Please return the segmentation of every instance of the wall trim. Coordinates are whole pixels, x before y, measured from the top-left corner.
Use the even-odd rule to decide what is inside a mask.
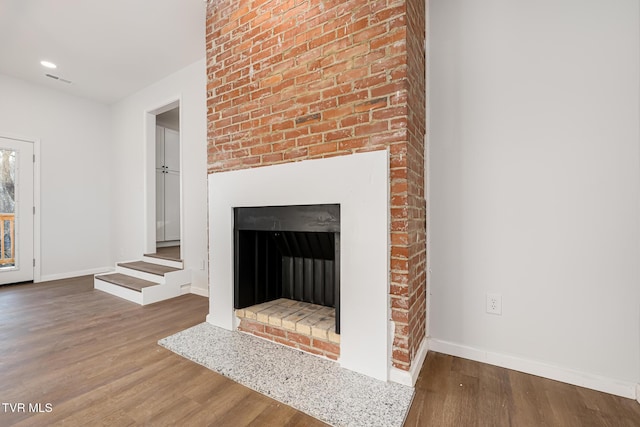
[[[425,336],[413,360],[409,371],[405,371],[391,366],[389,373],[389,381],[395,382],[404,385],[414,387],[420,373],[423,364],[426,358],[429,348],[429,339]]]
[[[640,402],[640,383],[636,385],[636,399],[639,404]]]
[[[43,275],[41,277],[41,282],[73,278],[82,276],[100,274],[109,272],[113,272],[114,269],[111,267],[102,267],[98,268],[83,270],[61,273],[57,274]]]
[[[636,384],[566,368],[516,356],[501,353],[491,352],[478,348],[435,339],[429,339],[429,350],[476,361],[542,377],[603,392],[632,399],[637,397]]]
[[[156,116],[174,108],[180,108],[179,117],[180,124],[182,121],[182,95],[178,94],[153,108],[146,110],[143,117],[144,135],[144,217],[145,221],[144,232],[144,249],[145,253],[152,253],[156,251],[156,156],[155,150],[156,144]],[[180,205],[180,224],[181,258],[184,251],[185,244],[184,239],[184,232],[183,173],[184,169],[183,160],[183,132],[180,130]]]
[[[208,289],[206,289],[195,287],[192,284],[190,291],[191,294],[199,295],[200,296],[207,297],[209,296],[209,292]]]
[[[427,30],[425,34],[425,62],[426,66],[425,75],[426,102],[425,109],[425,121],[426,129],[424,137],[424,190],[426,205],[426,210],[425,214],[426,220],[426,236],[425,240],[426,250],[426,286],[425,293],[427,314],[425,332],[428,338],[431,334],[431,324],[430,320],[431,310],[431,230],[431,153],[430,145],[431,125],[430,121],[431,113],[430,103],[431,99],[430,83],[431,63],[429,57],[431,34],[430,36],[431,26],[428,21],[429,15],[430,0],[425,0],[425,11],[427,22]]]

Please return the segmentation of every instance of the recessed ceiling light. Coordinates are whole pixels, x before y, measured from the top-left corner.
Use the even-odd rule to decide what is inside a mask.
[[[45,61],[44,60],[40,62],[42,66],[46,67],[47,68],[53,69],[57,68],[56,64],[52,63],[53,62]]]

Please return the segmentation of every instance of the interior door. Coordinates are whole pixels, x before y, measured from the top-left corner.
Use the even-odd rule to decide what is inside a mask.
[[[28,281],[32,281],[34,276],[34,251],[33,247],[34,235],[34,152],[33,143],[12,139],[0,137],[0,284],[7,284]]]
[[[175,241],[180,241],[180,153],[179,132],[160,126],[156,126],[156,242]]]
[[[167,128],[165,129],[164,152],[165,176],[165,214],[164,218],[165,224],[165,240],[170,241],[180,240],[180,141],[179,132]]]
[[[156,241],[166,241],[165,234],[165,171],[156,169]]]
[[[180,173],[178,172],[169,170],[165,172],[164,179],[164,237],[166,241],[173,241],[180,240]]]
[[[165,241],[165,212],[164,208],[165,202],[165,184],[164,186],[165,166],[164,154],[165,148],[165,141],[164,128],[156,125],[156,241]]]

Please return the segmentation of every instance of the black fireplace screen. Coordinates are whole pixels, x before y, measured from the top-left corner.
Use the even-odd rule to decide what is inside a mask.
[[[339,333],[340,252],[340,206],[336,204],[329,205],[314,205],[234,208],[234,247],[235,253],[234,276],[234,307],[239,309],[280,298],[285,298],[336,308],[336,332]]]

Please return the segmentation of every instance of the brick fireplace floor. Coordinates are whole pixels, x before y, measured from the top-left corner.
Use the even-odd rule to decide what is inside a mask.
[[[239,330],[314,354],[324,356],[334,360],[338,359],[339,353],[340,335],[335,333],[335,309],[318,305],[281,298],[235,311],[237,317],[241,319]]]

